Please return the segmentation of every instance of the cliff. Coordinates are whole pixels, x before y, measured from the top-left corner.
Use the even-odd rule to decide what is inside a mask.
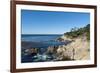
[[[64,58],[67,57],[71,59],[77,60],[81,60],[85,59],[83,60],[91,58],[89,57],[90,55],[89,56],[90,50],[89,52],[90,47],[89,40],[88,42],[85,36],[84,37],[80,37],[73,39],[73,41],[67,45],[63,45],[62,48],[60,45],[58,49],[57,48],[57,53],[60,55],[58,56]]]
[[[50,52],[56,56],[55,59],[56,60],[64,60],[62,61],[67,60],[85,60],[90,59],[90,26],[88,23],[88,25],[82,28],[74,29],[69,32],[67,32],[62,36],[58,38],[57,39],[57,40],[63,42],[70,41],[72,42],[66,45],[61,45],[57,47],[55,51],[54,52],[54,47],[48,48],[48,54]]]

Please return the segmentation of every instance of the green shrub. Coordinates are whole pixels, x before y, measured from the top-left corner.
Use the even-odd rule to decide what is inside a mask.
[[[85,27],[81,28],[75,28],[77,27],[72,28],[70,32],[63,33],[65,34],[63,35],[70,37],[70,38],[74,38],[84,35],[82,34],[86,34],[87,40],[90,40],[90,24],[87,24]]]

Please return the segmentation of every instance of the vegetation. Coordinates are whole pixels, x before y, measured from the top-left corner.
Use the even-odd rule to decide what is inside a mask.
[[[86,36],[88,41],[89,39],[90,41],[90,24],[87,24],[85,27],[81,28],[75,28],[77,27],[72,28],[70,32],[63,33],[65,34],[63,35],[70,37],[71,38],[75,38],[81,36]]]

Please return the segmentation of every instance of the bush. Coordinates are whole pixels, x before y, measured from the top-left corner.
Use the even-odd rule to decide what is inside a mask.
[[[86,25],[85,27],[81,28],[75,28],[77,27],[72,28],[70,32],[63,33],[65,34],[63,35],[70,37],[71,38],[75,38],[84,34],[86,34],[87,40],[90,40],[90,24]]]

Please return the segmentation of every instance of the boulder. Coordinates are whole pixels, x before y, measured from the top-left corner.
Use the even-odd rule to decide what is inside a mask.
[[[25,52],[26,53],[29,55],[32,54],[34,55],[38,53],[38,49],[36,48],[29,48],[31,49],[26,49]]]

